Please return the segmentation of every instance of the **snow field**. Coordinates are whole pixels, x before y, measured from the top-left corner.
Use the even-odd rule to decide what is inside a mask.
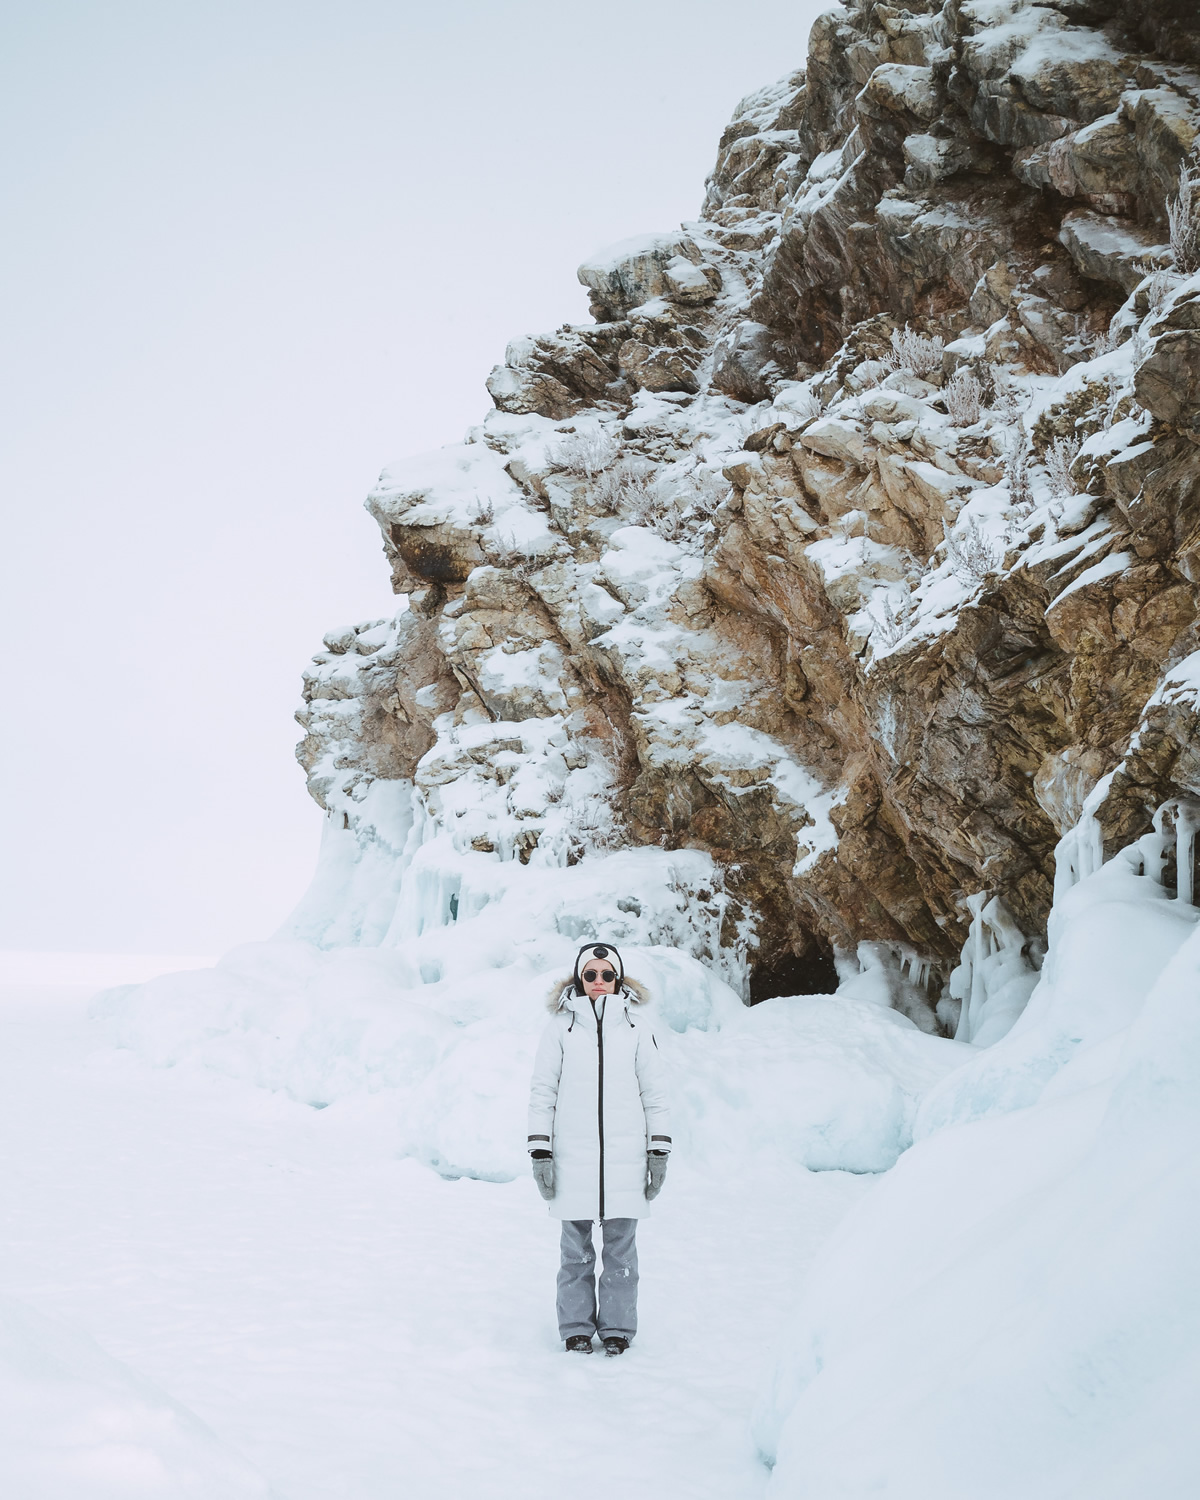
[[[408,890],[415,933],[397,947],[322,948],[291,938],[234,951],[213,968],[166,976],[97,998],[16,996],[0,1009],[0,1126],[5,1138],[0,1286],[20,1306],[5,1314],[0,1380],[17,1392],[0,1462],[33,1500],[113,1495],[338,1497],[551,1496],[616,1462],[627,1494],[794,1500],[1125,1500],[1132,1492],[1182,1500],[1200,1487],[1189,1417],[1200,1397],[1200,938],[1198,910],[1156,883],[1156,834],[1058,891],[1042,975],[1016,1024],[989,1048],[933,1037],[885,1003],[894,985],[879,966],[851,977],[840,995],[772,1000],[748,1010],[712,969],[654,934],[705,941],[682,894],[705,875],[659,850],[598,857],[559,871],[450,858],[434,836],[422,844],[387,899]],[[673,1083],[676,1148],[666,1190],[642,1232],[642,1332],[626,1360],[564,1363],[552,1318],[557,1236],[529,1179],[523,1144],[529,1069],[550,982],[564,974],[596,914],[626,927],[625,966],[657,994],[657,1029]]]
[[[0,1304],[0,1444],[5,1452],[0,1464],[7,1493],[37,1500],[69,1496],[215,1495],[267,1497],[268,1487],[244,1462],[226,1450],[202,1423],[138,1374],[109,1356],[84,1334],[7,1297]]]
[[[641,1237],[641,1335],[624,1361],[566,1359],[553,1324],[557,1232],[525,1171],[517,1181],[446,1180],[395,1151],[395,1089],[363,1090],[321,1110],[191,1061],[160,1069],[110,1045],[78,996],[26,991],[0,999],[0,1129],[12,1148],[0,1158],[7,1230],[0,1243],[0,1285],[20,1307],[4,1325],[0,1388],[24,1393],[0,1418],[0,1488],[25,1500],[129,1500],[139,1496],[218,1500],[270,1494],[290,1500],[552,1496],[613,1471],[628,1496],[760,1497],[767,1477],[748,1434],[748,1414],[799,1267],[872,1179],[839,1172],[813,1173],[729,1141],[728,1164],[713,1172],[681,1152]],[[22,1347],[7,1330],[33,1327]]]

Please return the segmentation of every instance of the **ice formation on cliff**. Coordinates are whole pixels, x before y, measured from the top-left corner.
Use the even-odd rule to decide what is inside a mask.
[[[324,942],[387,941],[396,882],[436,863],[447,888],[487,861],[571,872],[612,849],[690,851],[688,869],[716,906],[684,944],[746,995],[827,989],[862,966],[920,970],[925,992],[904,1002],[923,1024],[955,1029],[965,998],[971,1036],[997,1037],[1034,980],[1053,891],[1056,849],[1085,799],[1128,754],[1161,678],[1197,646],[1190,497],[1196,478],[1191,361],[1200,279],[1172,247],[1166,220],[1196,136],[1187,26],[1169,8],[1083,22],[1047,5],[975,3],[902,12],[836,7],[814,25],[808,67],[742,102],[723,138],[700,220],[603,250],[579,268],[597,321],[515,341],[488,382],[496,407],[462,444],[391,466],[369,498],[407,612],[330,635],[306,678],[302,759],[332,828],[327,870],[296,931]],[[1117,777],[1091,811],[1109,853],[1173,797],[1193,795],[1184,759],[1167,751],[1142,779]],[[963,947],[979,950],[982,921],[1003,964],[976,953],[966,996]]]

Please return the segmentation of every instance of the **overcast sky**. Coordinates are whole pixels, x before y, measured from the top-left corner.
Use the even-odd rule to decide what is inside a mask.
[[[361,499],[389,459],[456,440],[490,405],[482,382],[510,338],[588,316],[574,267],[603,244],[696,216],[720,131],[741,95],[802,64],[813,0],[618,0],[608,3],[237,0],[9,0],[0,17],[0,187],[3,191],[0,494],[5,512],[0,591],[6,670],[0,768],[5,792],[0,948],[204,954],[272,933],[302,893],[314,863],[321,819],[293,759],[301,671],[327,628],[394,611],[378,535]]]

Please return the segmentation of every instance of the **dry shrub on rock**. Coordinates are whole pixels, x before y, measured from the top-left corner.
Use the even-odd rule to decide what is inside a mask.
[[[1200,145],[1196,145],[1181,167],[1178,193],[1167,202],[1167,212],[1170,248],[1175,269],[1188,276],[1200,269]]]
[[[664,467],[630,509],[630,520],[636,524],[647,526],[668,541],[693,544],[720,504],[729,495],[729,486],[720,475],[697,464],[675,464]]]
[[[1071,472],[1071,466],[1078,454],[1081,445],[1078,437],[1058,437],[1051,443],[1046,451],[1044,462],[1052,494],[1056,498],[1069,498],[1077,492]]]
[[[941,370],[944,347],[944,341],[940,335],[926,336],[910,329],[906,323],[905,329],[892,331],[891,340],[897,367],[920,378],[924,378]]]
[[[1032,454],[1030,439],[1022,424],[1018,422],[1009,432],[1004,452],[1003,459],[1013,507],[1021,514],[1032,508],[1033,497],[1029,474],[1029,467]]]
[[[896,600],[892,590],[888,590],[883,593],[882,601],[878,608],[871,607],[875,623],[873,633],[884,648],[888,649],[896,644],[904,634],[912,602],[906,597]]]
[[[944,398],[948,414],[955,426],[963,427],[970,426],[979,420],[982,405],[983,389],[979,380],[969,368],[963,366],[954,371],[944,389]]]
[[[947,528],[945,536],[946,552],[953,572],[965,581],[976,585],[998,570],[1001,558],[999,546],[980,526],[974,518],[970,518],[961,528]]]
[[[1151,314],[1160,311],[1170,294],[1178,284],[1179,280],[1178,274],[1168,269],[1160,267],[1149,272],[1146,287],[1146,295],[1147,305]]]
[[[633,455],[627,455],[597,475],[592,490],[592,500],[595,510],[601,514],[616,515],[626,510],[632,510],[643,504],[650,491],[653,480],[653,467],[645,460]]]
[[[619,445],[613,436],[600,426],[567,433],[548,455],[555,467],[582,478],[594,479],[613,463],[619,453]]]

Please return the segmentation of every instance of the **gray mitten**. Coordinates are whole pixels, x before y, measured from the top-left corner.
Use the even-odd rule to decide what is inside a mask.
[[[647,1200],[652,1200],[657,1197],[662,1188],[666,1173],[668,1158],[667,1153],[651,1151],[647,1155],[647,1170],[648,1178],[645,1190],[645,1196]]]
[[[554,1165],[552,1156],[548,1154],[536,1154],[530,1159],[536,1184],[543,1199],[549,1201],[553,1199],[555,1195]]]

